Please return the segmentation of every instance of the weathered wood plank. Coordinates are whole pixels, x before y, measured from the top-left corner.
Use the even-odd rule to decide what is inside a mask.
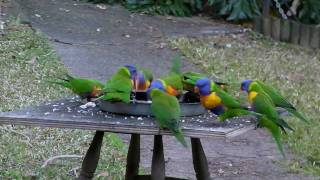
[[[290,38],[290,29],[291,29],[290,25],[290,21],[286,20],[281,20],[281,29],[280,27],[281,31],[280,40],[284,42],[289,42]]]
[[[159,134],[164,135],[172,135],[171,131],[163,130],[159,131],[159,129],[153,118],[147,117],[126,117],[124,116],[101,112],[98,107],[85,109],[80,108],[81,103],[77,100],[61,100],[43,105],[10,112],[0,113],[0,124],[8,124],[25,125],[47,127],[93,130],[120,133],[136,134],[157,135]],[[240,118],[234,119],[229,122],[221,122],[208,114],[200,116],[183,118],[181,124],[184,135],[188,137],[214,137],[218,138],[233,137],[252,129],[254,129],[255,119],[253,118]]]
[[[320,28],[319,26],[315,26],[312,28],[310,42],[310,47],[315,48],[320,48]]]
[[[130,144],[128,149],[127,160],[126,169],[125,180],[135,180],[135,177],[138,175],[139,171],[140,153],[140,135],[136,134],[132,134],[131,137]]]
[[[163,146],[162,135],[155,135],[154,138],[154,143],[152,160],[151,173],[151,179],[154,180],[165,180],[165,163],[164,159]]]
[[[270,0],[264,0],[263,3],[263,15],[264,17],[268,17],[270,12]]]
[[[311,28],[310,28],[311,26],[303,24],[300,24],[300,39],[299,44],[304,47],[309,47],[310,37]]]
[[[94,177],[94,173],[97,167],[100,155],[102,140],[103,140],[104,132],[101,131],[97,131],[94,137],[82,163],[81,171],[80,173],[79,180],[89,180],[93,178]]]
[[[290,37],[290,42],[294,44],[299,44],[300,34],[300,24],[294,21],[290,21],[291,26]]]
[[[271,37],[275,40],[279,41],[280,40],[281,28],[280,30],[281,24],[281,22],[279,18],[273,17],[271,19]]]
[[[253,30],[257,32],[262,33],[262,20],[263,20],[261,16],[256,16],[254,17]]]
[[[263,20],[263,34],[266,36],[271,37],[271,19],[267,17],[264,17]]]

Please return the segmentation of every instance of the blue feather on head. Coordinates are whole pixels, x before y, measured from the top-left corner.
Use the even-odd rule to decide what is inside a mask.
[[[244,91],[248,92],[249,91],[249,87],[252,81],[253,80],[244,80],[243,82],[242,80],[241,86],[241,90]]]
[[[203,77],[205,78],[202,78],[196,81],[195,87],[198,88],[199,92],[200,95],[205,96],[210,94],[211,92],[211,82],[209,78]]]
[[[133,65],[125,65],[125,67],[129,70],[131,77],[131,79],[134,79],[137,74],[137,70],[135,66]]]
[[[156,80],[152,81],[148,90],[147,91],[148,94],[150,94],[151,90],[154,89],[158,89],[165,92],[166,91],[165,88],[164,84],[159,80]]]

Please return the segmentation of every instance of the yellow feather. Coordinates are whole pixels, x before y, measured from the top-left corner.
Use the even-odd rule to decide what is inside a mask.
[[[249,103],[252,104],[253,100],[258,94],[257,92],[253,91],[249,93],[248,98]]]
[[[205,96],[201,96],[200,99],[201,103],[204,107],[208,109],[212,109],[216,107],[221,104],[222,101],[221,98],[216,95],[216,93],[212,92],[214,93],[212,93],[209,95]]]

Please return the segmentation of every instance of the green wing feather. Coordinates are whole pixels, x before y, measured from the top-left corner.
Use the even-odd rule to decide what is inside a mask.
[[[104,89],[105,94],[102,98],[103,100],[112,101],[121,101],[127,103],[131,102],[130,101],[130,96],[132,88],[132,83],[130,77],[130,72],[125,67],[121,67],[107,82]]]
[[[291,114],[303,121],[308,123],[309,121],[303,114],[297,111],[295,107],[282,96],[278,90],[273,87],[266,84],[261,81],[257,80],[255,80],[250,87],[252,89],[256,89],[255,91],[259,92],[262,90],[270,97],[275,105],[275,106],[284,108],[285,109]]]
[[[252,104],[255,111],[256,112],[266,115],[266,117],[273,121],[275,123],[282,127],[292,130],[293,130],[285,121],[280,118],[276,110],[276,108],[269,96],[263,92],[259,92],[253,100],[253,104]]]
[[[261,81],[257,80],[255,80],[255,81],[270,97],[273,101],[275,105],[279,107],[295,109],[295,107],[282,96],[278,90],[271,86],[266,84]]]
[[[180,143],[186,147],[187,147],[187,145],[183,136],[181,129],[179,125],[180,113],[180,106],[178,100],[174,97],[167,94],[157,89],[153,89],[151,92],[152,103],[151,106],[151,110],[160,128],[166,128],[170,130],[175,136]]]
[[[166,84],[171,86],[177,90],[182,90],[183,88],[182,79],[181,81],[181,76],[177,74],[172,74],[167,76],[166,76],[162,78],[161,78]]]
[[[219,119],[222,121],[235,117],[250,115],[256,116],[257,117],[261,117],[262,115],[253,111],[251,111],[243,109],[238,109],[239,108],[235,109],[227,109],[223,114],[219,115]]]
[[[228,108],[239,108],[241,109],[242,107],[240,102],[229,94],[223,90],[217,87],[216,87],[214,92],[216,92],[216,93],[221,99],[223,104]]]
[[[281,142],[281,131],[277,124],[276,124],[272,121],[267,118],[266,116],[262,116],[259,120],[258,124],[260,128],[261,127],[264,127],[270,132],[274,139],[277,145],[277,146],[283,157],[285,157],[285,155]]]

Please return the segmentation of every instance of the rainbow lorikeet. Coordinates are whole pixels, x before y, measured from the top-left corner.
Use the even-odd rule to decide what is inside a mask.
[[[271,86],[266,84],[261,81],[257,80],[251,81],[253,80],[244,80],[241,84],[241,89],[242,91],[246,91],[248,93],[251,91],[261,92],[262,91],[266,93],[271,99],[273,103],[274,103],[276,107],[280,107],[285,109],[286,110],[291,114],[296,117],[305,122],[309,122],[309,120],[303,115],[299,112],[298,112],[296,108],[282,96],[278,90]]]
[[[177,56],[174,58],[173,58],[171,67],[169,72],[168,75],[160,78],[164,83],[165,84],[166,92],[170,94],[171,95],[176,96],[180,95],[183,89],[183,86],[181,76],[181,58]]]
[[[195,88],[195,92],[199,93],[200,97],[200,101],[202,105],[213,113],[217,115],[221,115],[228,109],[243,109],[243,106],[233,97],[226,92],[219,88],[214,86],[213,84],[208,78],[204,77],[196,81]]]
[[[80,96],[82,100],[83,99],[86,99],[87,101],[91,101],[92,98],[95,98],[101,95],[104,86],[101,82],[97,80],[84,78],[80,78],[74,77],[68,74],[66,74],[66,78],[58,78],[58,80],[52,81],[48,81],[48,82],[64,86],[65,87],[70,89],[74,93]]]
[[[141,67],[136,67],[133,65],[125,65],[125,67],[129,70],[130,74],[130,79],[132,80],[133,90],[136,91],[146,91],[150,85],[151,81],[153,80],[153,76],[151,71]]]
[[[153,80],[151,83],[148,91],[150,91],[155,88],[160,89],[169,94],[173,96],[177,96],[181,93],[178,90],[169,85],[167,85],[167,84],[164,80],[160,79],[155,79],[157,80]]]
[[[157,123],[161,129],[164,128],[168,129],[173,133],[176,138],[183,146],[187,147],[187,144],[185,140],[179,123],[180,115],[180,106],[178,101],[176,97],[168,94],[159,89],[155,88],[151,90],[150,95],[152,100],[151,109],[152,114],[154,115]]]
[[[133,90],[136,91],[147,91],[147,90],[149,87],[151,83],[147,78],[143,72],[142,71],[138,71],[136,75],[132,81],[133,83]]]
[[[105,86],[104,91],[105,95],[101,98],[104,100],[111,101],[121,101],[127,103],[131,102],[130,101],[130,97],[132,89],[131,73],[130,72],[126,67],[121,67],[116,73],[112,75],[112,76],[107,82]]]

